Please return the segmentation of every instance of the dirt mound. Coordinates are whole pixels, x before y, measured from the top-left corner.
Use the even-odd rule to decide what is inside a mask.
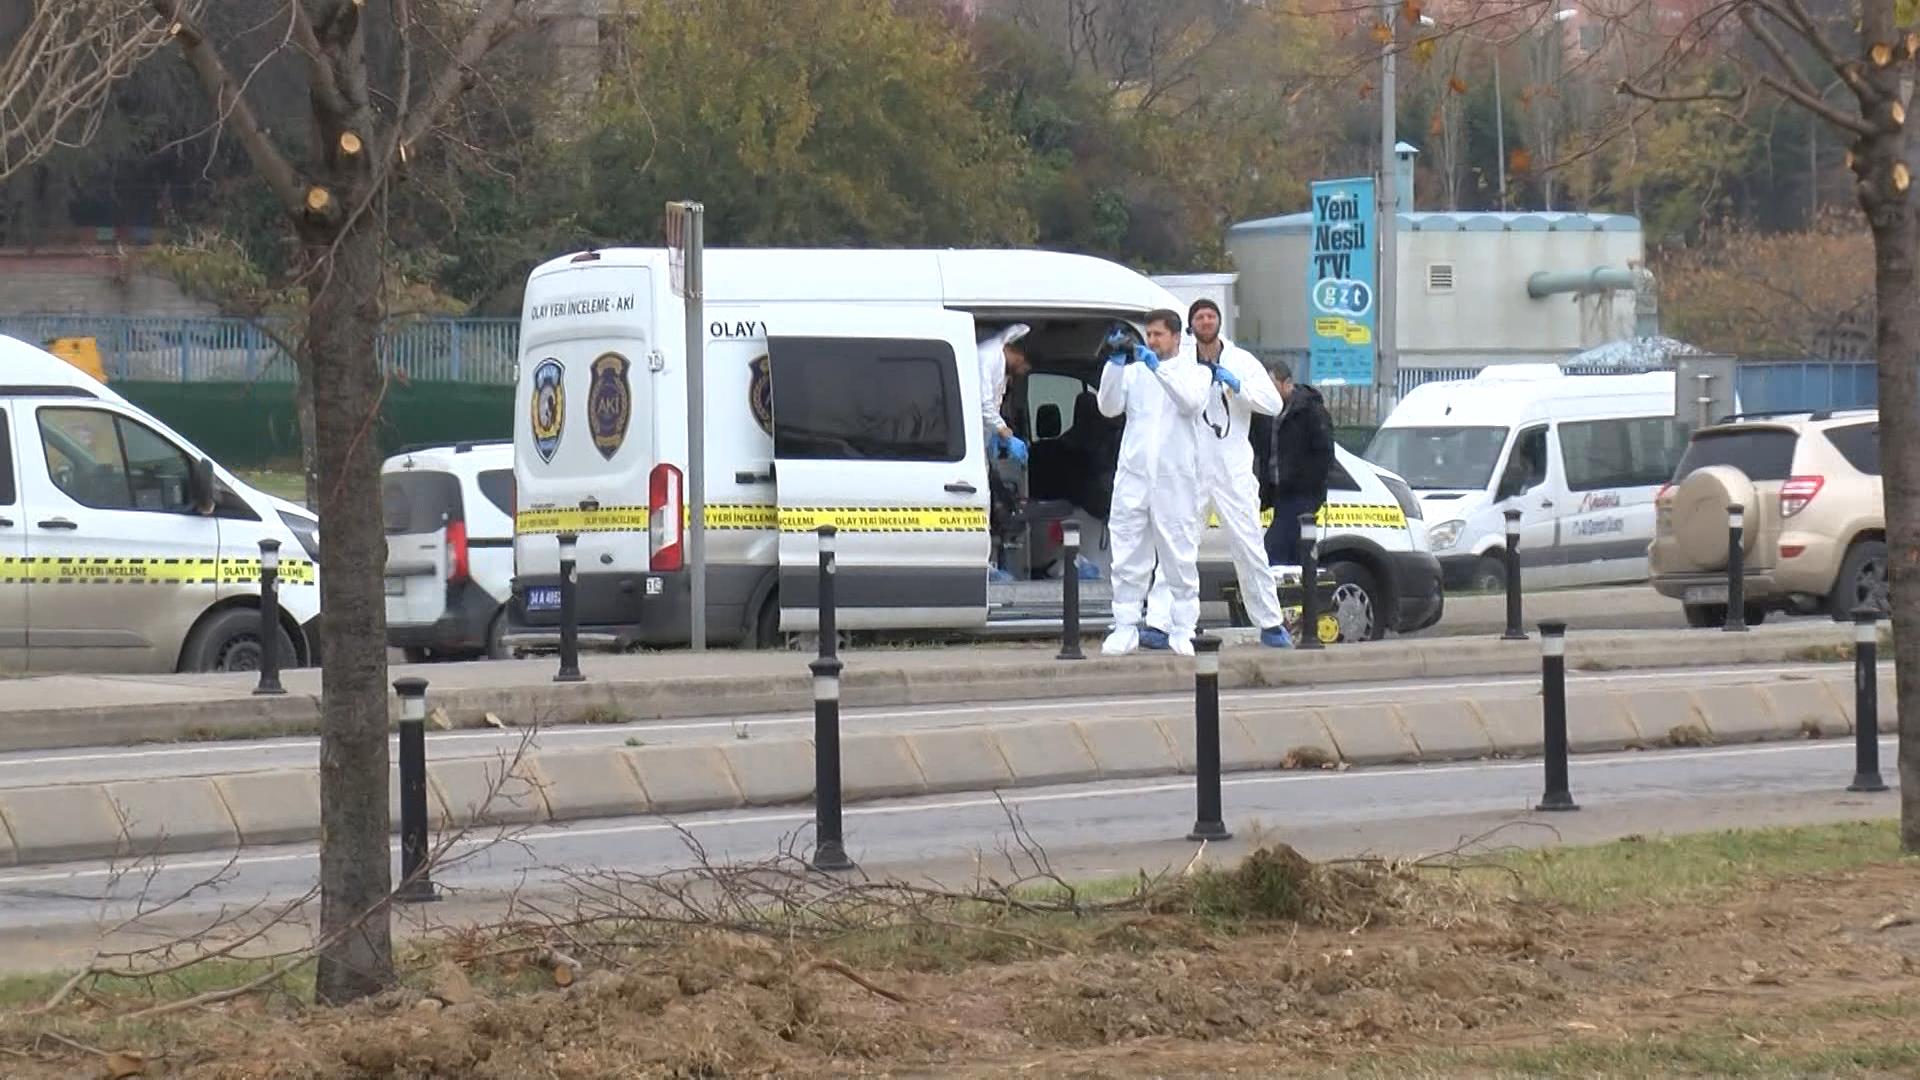
[[[1552,1048],[1586,1031],[1637,1040],[1753,1016],[1857,1015],[1850,1002],[1920,994],[1920,935],[1884,913],[1909,910],[1913,873],[1905,865],[1759,883],[1728,902],[1584,915],[1503,898],[1504,887],[1428,867],[1311,862],[1280,846],[1224,870],[1195,870],[1131,910],[1043,916],[1018,912],[970,924],[922,906],[914,924],[806,941],[711,929],[631,943],[572,941],[585,971],[559,989],[540,947],[510,951],[475,940],[441,949],[407,989],[347,1010],[238,1007],[181,1015],[168,1024],[104,1025],[94,1006],[78,1000],[49,1019],[0,1026],[6,1077],[90,1076],[99,1063],[42,1037],[54,1029],[77,1045],[135,1045],[152,1063],[145,1075],[207,1080],[408,1078],[813,1077],[859,1075],[1064,1076],[1188,1075],[1238,1069],[1245,1075],[1368,1064],[1462,1046]],[[992,941],[993,951],[938,953],[973,940]],[[434,966],[452,957],[468,976],[464,985]]]

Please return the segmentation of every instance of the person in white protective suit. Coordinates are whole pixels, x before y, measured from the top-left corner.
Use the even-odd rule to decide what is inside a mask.
[[[1195,417],[1204,405],[1210,376],[1181,347],[1181,316],[1163,308],[1146,316],[1146,345],[1133,343],[1130,330],[1118,328],[1109,336],[1097,399],[1099,410],[1108,417],[1126,416],[1108,521],[1112,557],[1111,580],[1115,628],[1102,646],[1106,655],[1122,655],[1138,649],[1143,603],[1157,562],[1170,588],[1169,645],[1177,654],[1190,655],[1199,605]]]
[[[1028,461],[1028,445],[1015,435],[1002,416],[1002,406],[1010,376],[1028,374],[1029,366],[1025,350],[1017,343],[1031,331],[1026,323],[1014,323],[989,336],[978,344],[978,359],[981,376],[981,405],[989,460],[995,459],[1003,448],[1016,463],[1023,465]]]
[[[1220,335],[1221,315],[1213,300],[1200,298],[1189,308],[1188,319],[1194,338],[1194,358],[1212,377],[1205,405],[1194,421],[1198,446],[1199,518],[1205,529],[1210,512],[1226,534],[1243,604],[1267,647],[1291,647],[1269,560],[1260,519],[1260,495],[1249,431],[1253,414],[1279,415],[1285,403],[1261,361]],[[1149,648],[1167,648],[1173,594],[1166,576],[1156,572],[1149,595],[1142,644]]]

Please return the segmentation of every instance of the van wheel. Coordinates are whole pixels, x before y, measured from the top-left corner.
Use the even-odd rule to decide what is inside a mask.
[[[1863,604],[1873,606],[1884,618],[1890,611],[1888,548],[1884,542],[1873,540],[1857,542],[1850,548],[1837,576],[1833,592],[1828,601],[1828,610],[1834,621],[1852,622],[1854,608]]]
[[[784,648],[787,637],[780,631],[779,624],[780,611],[777,593],[768,596],[755,619],[752,636],[752,647],[760,650]]]
[[[506,633],[507,623],[507,612],[504,604],[490,622],[486,640],[485,659],[505,660],[514,658],[513,650],[506,646],[503,639]]]
[[[253,609],[231,608],[202,622],[191,635],[182,655],[181,670],[189,672],[243,672],[260,670],[264,652],[259,633],[260,614]],[[281,670],[297,666],[298,658],[291,637],[282,626],[278,631]]]
[[[1476,564],[1469,581],[1470,590],[1482,592],[1495,592],[1504,593],[1506,589],[1506,566],[1503,558],[1491,555],[1480,557]]]
[[[1384,595],[1370,570],[1362,564],[1348,560],[1340,560],[1330,567],[1335,584],[1329,614],[1335,618],[1340,627],[1339,640],[1344,642],[1377,641],[1385,637]]]

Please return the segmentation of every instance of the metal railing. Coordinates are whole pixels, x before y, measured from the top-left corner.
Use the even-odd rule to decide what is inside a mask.
[[[288,338],[292,329],[282,321],[218,317],[50,315],[0,315],[0,333],[43,347],[58,338],[93,338],[109,380],[169,382],[293,382],[296,367],[275,341],[275,334]],[[379,345],[385,367],[408,380],[511,385],[520,329],[517,319],[428,317],[393,320],[384,330]]]

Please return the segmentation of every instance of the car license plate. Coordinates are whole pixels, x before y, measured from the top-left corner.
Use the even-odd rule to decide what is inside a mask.
[[[405,578],[391,577],[385,577],[385,595],[398,597],[405,594]]]
[[[1726,585],[1715,585],[1713,586],[1697,586],[1686,588],[1683,597],[1683,602],[1691,604],[1727,603],[1728,591]]]
[[[560,588],[555,586],[529,588],[527,592],[527,610],[532,611],[555,611],[561,607]]]

